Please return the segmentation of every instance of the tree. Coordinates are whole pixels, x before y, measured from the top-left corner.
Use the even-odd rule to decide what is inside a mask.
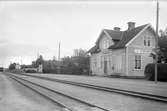
[[[35,61],[32,61],[32,67],[37,68],[39,65],[44,63],[44,60],[41,54]]]
[[[36,61],[37,65],[43,64],[44,61],[42,55],[40,55],[38,59]]]
[[[62,58],[61,61],[61,67],[62,65],[61,69],[61,73],[68,74],[75,74],[76,68],[73,62],[71,57],[67,56],[66,56]]]
[[[21,69],[26,68],[32,68],[34,66],[30,65],[27,65],[23,64],[22,66],[21,64]]]
[[[163,30],[165,31],[161,30],[160,31],[160,35],[158,39],[158,44],[159,48],[158,49],[154,49],[154,52],[156,53],[151,53],[151,55],[153,58],[154,60],[155,58],[155,54],[159,55],[158,56],[158,61],[156,62],[161,63],[167,63],[167,29]]]
[[[86,53],[86,50],[80,49],[78,49],[79,53],[77,56],[73,56],[72,58],[73,62],[77,67],[80,71],[81,74],[86,74],[87,73],[88,75],[89,71],[89,57]]]
[[[16,63],[11,63],[9,66],[9,70],[14,70],[16,66]]]
[[[66,73],[75,74],[80,74],[78,75],[83,74],[88,74],[89,72],[89,57],[86,52],[87,52],[86,50],[79,48],[81,49],[75,49],[74,52],[73,56],[69,57],[68,56],[61,59],[63,60],[61,62],[63,66],[64,67],[62,72]]]
[[[39,64],[43,64],[43,72],[46,73],[58,73],[58,66],[62,67],[60,69],[61,71],[60,72],[64,74],[88,74],[89,72],[89,57],[86,53],[86,50],[82,49],[75,49],[74,51],[74,55],[70,57],[70,56],[63,57],[60,62],[56,60],[56,57],[53,57],[53,60],[44,60],[42,56],[39,56],[39,58],[36,58],[38,59],[32,62],[32,67],[38,67]]]
[[[57,73],[57,61],[55,60],[50,60],[46,61],[46,59],[43,63],[43,72],[46,73]]]
[[[74,49],[74,56],[85,56],[87,51],[83,49],[79,48],[81,49]]]
[[[80,71],[81,74],[88,74],[89,72],[89,56],[75,56],[77,57],[73,57],[73,61],[74,63]]]
[[[159,59],[159,60],[162,64],[162,62],[167,63],[167,35],[164,35],[160,37],[159,40],[159,44],[158,42],[159,46],[159,53],[158,51]]]
[[[164,30],[161,29],[159,32],[160,32],[160,36],[163,37],[163,36],[167,36],[167,28]]]
[[[89,72],[89,56],[87,55],[87,51],[83,49],[79,48],[81,49],[75,49],[74,52],[74,56],[72,58],[73,62],[77,67],[79,71],[80,74],[88,74]]]

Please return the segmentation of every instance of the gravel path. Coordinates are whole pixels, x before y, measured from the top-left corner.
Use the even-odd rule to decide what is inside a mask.
[[[167,110],[167,106],[166,103],[162,103],[154,101],[147,100],[139,98],[134,97],[126,96],[120,94],[105,92],[95,90],[86,88],[82,88],[77,86],[70,85],[54,82],[45,80],[41,80],[36,78],[29,77],[25,77],[23,76],[25,79],[30,80],[37,83],[41,85],[43,85],[54,90],[56,90],[63,93],[77,98],[91,103],[95,103],[96,105],[104,107],[108,109],[112,109],[114,111],[165,111]]]
[[[0,111],[57,111],[55,105],[54,105],[51,103],[50,103],[43,98],[42,98],[37,94],[36,94],[30,90],[25,88],[25,87],[13,81],[11,81],[11,79],[1,73],[0,74]]]
[[[159,82],[156,84],[152,81],[142,80],[128,79],[112,78],[103,77],[93,76],[83,76],[67,75],[48,74],[35,74],[39,76],[54,78],[57,79],[72,81],[77,82],[90,84],[95,85],[106,87],[117,88],[125,90],[141,92],[142,94],[143,92],[146,93],[156,95],[163,96],[167,97],[167,82]]]

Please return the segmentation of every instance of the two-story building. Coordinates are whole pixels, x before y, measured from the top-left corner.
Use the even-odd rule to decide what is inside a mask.
[[[116,75],[116,74],[124,76],[144,76],[144,72],[145,66],[149,63],[153,63],[153,59],[150,55],[150,54],[153,50],[155,47],[156,38],[154,30],[150,24],[146,24],[141,26],[135,27],[135,23],[133,22],[128,22],[128,29],[124,31],[121,31],[119,27],[114,27],[114,29],[113,30],[103,29],[100,34],[96,42],[94,47],[93,47],[88,51],[91,55],[90,60],[90,67],[92,74],[97,75]]]

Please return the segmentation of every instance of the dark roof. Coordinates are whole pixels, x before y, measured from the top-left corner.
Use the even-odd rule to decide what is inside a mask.
[[[105,29],[103,30],[110,35],[110,38],[111,36],[113,40],[121,40],[122,39],[123,31],[117,31]]]
[[[149,25],[147,24],[143,25],[142,25],[130,30],[122,31],[118,31],[106,29],[103,30],[103,32],[108,34],[112,39],[112,40],[116,43],[108,48],[110,49],[115,49],[124,48],[126,44],[140,32],[147,26]],[[88,52],[93,53],[95,53],[99,51],[99,46],[98,48],[97,43],[95,46],[91,48]]]
[[[96,45],[94,46],[89,50],[88,49],[87,53],[96,53],[100,51],[99,47]]]
[[[141,29],[143,29],[149,24],[145,24],[145,25],[140,26],[133,29],[124,31],[122,35],[121,40],[115,44],[109,47],[109,49],[116,49],[125,47],[126,44],[140,32],[143,30]]]

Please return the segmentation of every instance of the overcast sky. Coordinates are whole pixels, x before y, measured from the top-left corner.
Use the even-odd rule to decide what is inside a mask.
[[[155,0],[140,1],[134,2],[130,1],[122,2],[124,1],[115,2],[117,1],[108,2],[107,0],[104,2],[92,0],[91,2],[84,2],[81,0],[79,2],[75,1],[66,0],[54,2],[52,0],[48,2],[34,1],[25,2],[11,0],[7,2],[3,1],[0,2],[0,66],[7,66],[11,62],[17,62],[21,63],[30,64],[32,60],[36,59],[38,53],[43,55],[44,59],[51,59],[55,56],[57,56],[58,48],[58,44],[61,40],[61,57],[65,56],[69,56],[73,54],[73,49],[82,48],[87,50],[91,48],[94,44],[100,33],[102,29],[112,29],[116,26],[121,27],[121,30],[127,30],[127,22],[132,21],[136,22],[136,26],[137,26],[149,23],[155,28],[156,14],[156,4]],[[167,26],[167,2],[163,1],[160,1],[160,23],[159,25],[160,29],[165,29]]]

